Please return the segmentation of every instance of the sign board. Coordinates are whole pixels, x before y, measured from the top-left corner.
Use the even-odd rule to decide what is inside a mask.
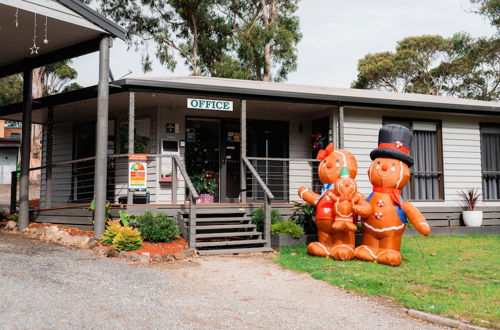
[[[233,102],[231,101],[219,100],[197,99],[188,98],[187,101],[187,108],[194,109],[208,110],[225,111],[233,111]]]
[[[129,189],[131,190],[145,190],[147,187],[147,155],[143,154],[129,154],[129,161],[128,165]]]

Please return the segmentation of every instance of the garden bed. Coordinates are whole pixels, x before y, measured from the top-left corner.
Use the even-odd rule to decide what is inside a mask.
[[[319,279],[346,289],[364,294],[388,297],[407,307],[474,323],[481,326],[500,328],[500,311],[498,307],[500,294],[500,254],[500,237],[491,235],[469,235],[471,236],[404,237],[402,249],[403,263],[398,267],[391,267],[371,262],[354,261],[343,262],[330,259],[308,256],[305,244],[297,247],[282,247],[276,262],[282,266],[293,270],[310,273],[313,278]]]

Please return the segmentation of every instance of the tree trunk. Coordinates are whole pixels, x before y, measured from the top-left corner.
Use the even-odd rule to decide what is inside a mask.
[[[273,18],[276,14],[275,4],[275,0],[271,0],[271,14],[268,13],[267,2],[266,0],[261,0],[262,14],[262,18],[264,22],[265,28],[268,33],[270,32]],[[262,79],[264,81],[271,81],[271,46],[269,42],[265,44],[264,51],[264,71]]]
[[[37,167],[41,166],[42,154],[42,125],[38,124],[32,124],[31,135],[31,146],[30,163],[30,167]],[[43,96],[44,87],[43,82],[43,75],[46,68],[42,67],[33,70],[33,88],[32,93],[33,99],[39,98]],[[29,182],[33,184],[40,184],[41,172],[42,171],[39,170],[35,171],[30,171],[29,178]]]
[[[199,75],[198,70],[198,61],[197,63],[198,57],[198,36],[197,25],[196,20],[194,14],[191,14],[192,27],[193,37],[192,52],[193,50],[192,61],[192,75],[195,76]]]

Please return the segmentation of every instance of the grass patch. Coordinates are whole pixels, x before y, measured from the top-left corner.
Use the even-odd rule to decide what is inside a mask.
[[[312,277],[346,289],[369,295],[381,295],[392,299],[406,307],[471,322],[481,326],[500,328],[500,236],[477,235],[453,236],[405,237],[402,245],[403,264],[398,267],[391,267],[371,262],[353,261],[341,262],[330,259],[308,256],[305,246],[281,249],[278,257],[275,261],[283,267],[302,272],[310,273]]]

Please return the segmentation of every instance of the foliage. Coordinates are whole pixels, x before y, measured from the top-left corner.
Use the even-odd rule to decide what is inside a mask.
[[[121,223],[125,226],[135,226],[136,222],[136,216],[134,215],[129,215],[126,210],[120,209],[119,211],[119,215]]]
[[[19,73],[14,75],[8,76],[0,79],[0,106],[6,105],[19,102],[22,102],[23,82],[22,77]]]
[[[209,194],[214,195],[218,188],[218,182],[217,177],[214,176],[209,173],[205,172],[204,174],[195,174],[189,177],[192,181],[194,187],[198,194]]]
[[[299,18],[295,16],[298,0],[247,0],[239,1],[217,0],[143,0],[139,1],[123,0],[98,0],[97,2],[103,14],[126,28],[128,46],[143,50],[142,58],[144,72],[152,70],[152,60],[147,47],[152,42],[155,47],[155,57],[172,72],[177,65],[176,54],[184,60],[193,75],[206,75],[229,78],[264,80],[285,80],[288,74],[296,69],[297,53],[297,45],[302,36],[299,30]]]
[[[261,206],[252,213],[252,222],[257,226],[257,230],[261,232],[263,232],[264,228],[264,208],[265,207]],[[283,222],[283,219],[278,209],[271,209],[271,225],[279,222]]]
[[[298,225],[294,222],[290,220],[291,221],[282,222],[278,222],[272,225],[271,228],[271,233],[274,235],[287,235],[293,238],[297,239],[303,236],[304,234],[304,230]]]
[[[110,219],[110,214],[112,205],[111,204],[109,201],[106,201],[105,212],[105,217],[106,219]],[[90,206],[88,208],[89,211],[95,212],[95,200],[94,198],[91,202]]]
[[[136,229],[132,228],[128,226],[123,226],[113,240],[113,245],[117,251],[125,251],[136,250],[141,248],[143,243],[140,232]]]
[[[486,16],[497,29],[497,33],[490,37],[473,38],[468,33],[457,33],[450,38],[445,38],[435,35],[414,36],[405,38],[398,42],[395,52],[390,51],[368,54],[358,62],[358,73],[357,80],[352,83],[352,88],[387,90],[387,91],[451,96],[491,101],[500,101],[500,0],[470,0],[475,6],[475,12]]]
[[[155,215],[152,212],[148,211],[141,215],[137,216],[137,226],[141,233],[142,237],[148,241],[157,242],[169,242],[173,240],[176,236],[180,235],[180,231],[176,223],[176,218],[170,217],[163,213],[159,213]]]
[[[103,236],[101,237],[101,241],[102,245],[108,246],[109,245],[113,245],[113,241],[117,234],[121,231],[122,227],[119,220],[109,220],[108,219],[106,228]]]
[[[465,191],[459,191],[458,193],[461,199],[460,201],[461,203],[467,210],[472,211],[474,210],[478,202],[481,195],[478,189],[474,188],[471,188]]]
[[[307,203],[292,202],[294,203],[292,216],[290,216],[290,220],[292,220],[303,228],[306,234],[313,234],[317,233],[317,228],[315,222],[315,207]]]
[[[470,235],[468,236],[454,236],[404,237],[402,248],[403,264],[398,267],[390,267],[372,262],[354,261],[345,262],[322,258],[308,256],[306,246],[290,247],[282,247],[276,262],[284,267],[297,271],[310,273],[313,278],[322,280],[347,290],[375,296],[387,297],[407,307],[472,322],[482,326],[494,328],[500,327],[500,309],[498,309],[498,298],[500,294],[500,286],[498,285],[500,257],[498,253],[500,246],[500,235]]]
[[[142,135],[138,135],[136,128],[134,131],[134,153],[148,153],[149,147],[150,138]],[[121,140],[120,147],[121,153],[128,153],[128,127],[129,127],[128,123],[120,124],[120,142]]]
[[[75,90],[81,88],[83,87],[77,83],[68,84],[78,77],[78,73],[74,68],[70,66],[72,60],[63,60],[46,66],[42,68],[42,92],[43,96],[53,95],[66,91]]]

